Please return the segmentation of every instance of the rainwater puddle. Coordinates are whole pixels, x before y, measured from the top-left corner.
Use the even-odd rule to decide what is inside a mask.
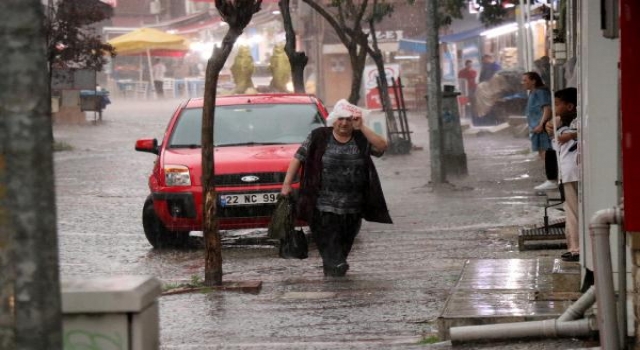
[[[507,178],[503,179],[506,181],[512,181],[526,179],[530,178],[531,177],[527,174],[523,174],[515,177]]]
[[[498,204],[505,205],[530,205],[531,203],[530,198],[535,196],[510,196],[506,197],[483,197],[482,200],[496,200],[497,205]]]
[[[330,292],[287,292],[282,295],[282,299],[305,300],[311,300],[330,299],[335,297],[338,293]]]
[[[536,197],[533,195],[529,196],[517,196],[499,197],[482,197],[482,200],[498,200],[502,199],[502,200],[506,199],[511,200],[523,200],[527,199],[531,197]]]

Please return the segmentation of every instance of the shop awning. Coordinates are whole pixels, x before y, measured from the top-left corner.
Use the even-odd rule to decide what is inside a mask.
[[[405,38],[407,39],[400,39],[398,43],[398,49],[402,51],[418,53],[427,53],[427,48],[426,39],[421,39],[419,38],[415,39],[411,39]]]
[[[198,12],[169,20],[157,23],[149,24],[144,25],[149,28],[164,29],[171,29],[178,26],[184,26],[199,22],[199,21],[206,20],[212,17],[207,11],[201,11],[203,12]]]
[[[135,30],[117,37],[107,42],[115,48],[117,54],[125,56],[143,54],[149,55],[158,49],[164,57],[169,51],[180,52],[185,52],[189,50],[189,41],[184,37],[167,33],[153,28],[139,28]]]
[[[454,42],[459,42],[467,40],[476,37],[480,36],[481,33],[487,29],[483,26],[468,30],[457,33],[446,35],[440,37],[440,41],[449,43]]]
[[[171,33],[181,35],[192,34],[197,33],[203,30],[216,28],[216,24],[217,25],[223,21],[220,17],[216,16],[217,17],[212,17],[208,18],[208,19],[182,26],[174,27],[168,31]]]
[[[403,51],[409,52],[420,53],[426,53],[427,49],[426,42],[426,34],[415,38],[407,38],[399,40],[399,49]],[[487,28],[484,27],[478,27],[473,29],[447,35],[440,36],[439,39],[441,43],[445,43],[458,42],[477,37]]]

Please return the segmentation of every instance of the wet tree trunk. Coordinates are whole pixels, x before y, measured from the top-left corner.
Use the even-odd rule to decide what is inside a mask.
[[[427,28],[427,39],[428,67],[427,71],[428,81],[427,91],[428,101],[428,116],[430,147],[431,181],[435,184],[446,183],[446,178],[444,166],[442,125],[441,110],[441,75],[439,42],[438,4],[438,0],[426,0]]]
[[[384,61],[382,53],[379,49],[375,35],[372,36],[372,47],[369,52],[370,57],[372,58],[377,67],[381,90],[380,92],[381,100],[385,113],[387,124],[387,128],[390,134],[389,141],[392,145],[396,138],[398,129],[393,111],[393,106],[389,94],[389,88],[384,65]],[[370,29],[370,33],[376,33],[375,28],[374,21],[370,19],[369,23]]]
[[[296,51],[296,34],[293,27],[290,10],[290,4],[289,0],[280,0],[278,3],[283,19],[283,23],[286,36],[285,51],[288,57],[291,68],[293,88],[295,93],[305,93],[304,70],[308,62],[308,58],[304,52]]]
[[[229,25],[229,29],[224,38],[220,48],[214,48],[212,55],[208,61],[206,69],[201,141],[202,145],[202,175],[203,197],[203,232],[205,244],[205,275],[204,284],[208,286],[222,286],[222,249],[217,216],[217,195],[215,189],[215,180],[214,171],[215,167],[214,154],[214,139],[215,103],[219,74],[230,54],[234,44],[255,13],[260,10],[261,0],[238,0],[234,1],[216,0],[216,7],[224,21]]]
[[[51,117],[50,89],[42,25],[44,21],[43,7],[40,0],[4,0],[0,6],[0,53],[4,61],[0,68],[0,183],[0,293],[0,348],[32,350],[41,349],[62,350],[61,303],[60,293],[52,148],[53,144]]]
[[[219,52],[216,47],[206,66],[204,101],[202,123],[202,175],[203,197],[203,232],[205,247],[205,275],[204,282],[206,286],[222,285],[222,263],[221,242],[216,211],[216,197],[214,169],[215,165],[213,139],[214,129],[216,89],[220,72],[226,60],[220,52],[231,51],[225,48],[225,42]]]
[[[357,105],[360,99],[360,95],[361,85],[366,59],[367,52],[365,46],[359,45],[354,43],[348,46],[348,49],[352,70],[353,68],[350,94],[348,100],[351,104]]]
[[[360,98],[360,90],[366,58],[368,46],[367,39],[367,35],[362,31],[361,22],[368,4],[368,0],[363,1],[356,6],[352,1],[342,3],[341,1],[335,2],[338,6],[340,15],[336,16],[328,12],[325,8],[326,5],[322,5],[313,0],[302,0],[325,19],[334,29],[336,34],[347,49],[352,70],[352,77],[349,102],[357,105]],[[345,14],[342,8],[345,4],[349,9],[349,16],[353,16],[353,28],[348,27],[344,19]]]

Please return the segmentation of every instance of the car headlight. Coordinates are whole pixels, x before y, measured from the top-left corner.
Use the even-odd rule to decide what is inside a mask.
[[[165,179],[165,184],[168,186],[190,186],[191,182],[189,170],[186,166],[174,165],[167,165],[164,167]]]

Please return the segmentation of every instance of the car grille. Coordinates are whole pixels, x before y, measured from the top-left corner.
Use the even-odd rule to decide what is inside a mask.
[[[271,172],[267,173],[253,173],[235,174],[215,175],[215,182],[217,186],[243,186],[260,184],[261,185],[282,184],[284,180],[286,173],[282,172]],[[258,178],[256,181],[252,181],[250,182],[241,180],[243,177],[247,177],[250,176],[254,176]],[[297,175],[296,177],[293,182],[297,182]]]

